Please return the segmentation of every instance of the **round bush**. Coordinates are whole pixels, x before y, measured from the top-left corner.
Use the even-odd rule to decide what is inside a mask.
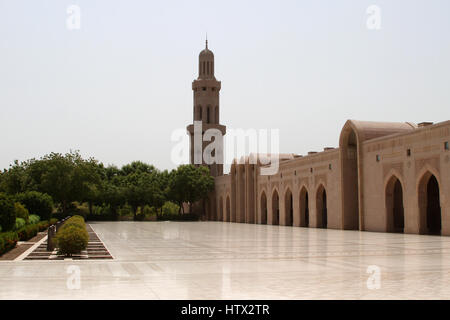
[[[60,229],[55,238],[56,244],[58,248],[58,254],[63,254],[69,256],[79,253],[87,247],[88,241],[88,234],[86,229],[82,229],[75,225],[70,225]]]
[[[169,201],[168,201],[166,202],[165,202],[162,208],[162,211],[163,215],[174,215],[179,213],[179,209],[180,207],[176,204]]]
[[[15,230],[17,230],[25,226],[26,225],[26,221],[22,218],[16,218],[15,226]]]
[[[15,225],[16,218],[15,213],[14,201],[11,198],[4,194],[0,194],[0,227],[1,225],[3,231],[8,231],[13,229]]]
[[[67,227],[72,227],[70,226],[77,227],[83,229],[87,228],[86,227],[85,222],[83,217],[76,215],[78,216],[74,216],[65,221],[61,229],[63,229]]]
[[[17,196],[18,201],[23,204],[28,210],[30,214],[34,214],[39,216],[43,220],[49,220],[53,210],[53,201],[51,197],[47,194],[34,191],[29,191],[31,192],[22,193]]]
[[[20,218],[22,219],[27,223],[29,219],[29,211],[20,203],[17,202],[13,205],[15,206],[15,210],[16,218]]]

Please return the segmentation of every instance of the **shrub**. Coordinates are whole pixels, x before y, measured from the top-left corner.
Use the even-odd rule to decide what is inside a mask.
[[[49,222],[50,225],[53,225],[57,223],[58,219],[54,218],[51,218]]]
[[[15,247],[17,243],[18,239],[18,236],[16,232],[3,232],[5,233],[0,233],[0,238],[1,238],[0,242],[4,243],[3,244],[1,249],[0,254],[1,255],[9,251]]]
[[[163,215],[175,215],[179,213],[179,209],[180,209],[179,205],[176,204],[169,201],[165,202],[162,208],[162,211]]]
[[[41,218],[37,215],[32,214],[32,215],[29,216],[29,224],[35,224],[39,223],[40,219]]]
[[[135,217],[135,221],[143,221],[145,218],[145,214],[141,212],[138,212]]]
[[[29,191],[29,192],[18,194],[17,198],[19,202],[25,205],[28,210],[30,214],[34,214],[39,216],[42,220],[46,220],[50,219],[51,214],[53,210],[53,201],[51,197],[47,194],[34,191]]]
[[[119,213],[122,217],[123,216],[133,215],[133,211],[131,207],[132,206],[126,205],[123,206],[123,207],[119,209]]]
[[[0,236],[0,257],[5,251],[5,242],[2,236]]]
[[[155,215],[156,213],[156,211],[154,207],[151,207],[147,205],[142,209],[143,214],[146,215]]]
[[[0,227],[1,225],[3,231],[8,231],[13,229],[15,225],[16,218],[15,213],[14,201],[8,196],[0,193]]]
[[[60,228],[63,229],[69,227],[76,227],[82,229],[86,229],[84,218],[80,216],[74,216],[65,221],[62,227]]]
[[[15,226],[15,230],[16,230],[20,229],[26,225],[26,221],[22,218],[16,218]]]
[[[49,221],[42,221],[37,224],[39,229],[39,233],[40,232],[44,231],[48,229],[50,225]]]
[[[88,233],[86,229],[85,223],[83,218],[79,216],[75,216],[67,220],[57,233],[55,237],[55,242],[58,249],[58,254],[63,254],[69,256],[79,253],[87,247],[89,237]]]
[[[32,224],[34,225],[27,225],[18,230],[17,233],[18,236],[20,241],[26,241],[36,236],[39,231],[39,226],[36,224]]]
[[[13,205],[15,206],[15,210],[16,218],[20,218],[24,220],[26,224],[27,222],[28,224],[29,216],[29,211],[20,203],[17,202]]]

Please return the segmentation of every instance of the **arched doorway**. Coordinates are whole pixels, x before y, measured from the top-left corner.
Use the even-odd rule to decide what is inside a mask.
[[[441,233],[442,222],[441,221],[441,214],[440,195],[439,184],[435,176],[431,173],[427,172],[422,178],[419,185],[419,206],[421,217],[422,227],[421,233],[424,233],[432,235],[440,235]]]
[[[219,219],[217,220],[222,221],[224,221],[223,208],[223,197],[220,197],[220,198],[219,202],[220,200],[219,206],[220,210],[219,211]]]
[[[279,223],[279,196],[277,191],[275,190],[272,197],[272,225],[278,225]]]
[[[291,193],[290,189],[287,189],[285,193],[285,225],[288,226],[292,226],[293,224],[293,202],[292,191]]]
[[[341,184],[343,200],[344,229],[351,230],[357,230],[360,228],[359,223],[359,182],[358,159],[359,150],[357,135],[354,129],[350,126],[346,126],[343,130],[340,143],[341,149],[342,184]]]
[[[260,203],[260,208],[261,224],[267,224],[267,198],[265,192],[263,192],[261,196]]]
[[[308,192],[305,187],[303,187],[300,192],[300,197],[299,201],[300,207],[300,226],[303,227],[309,227],[309,209]]]
[[[404,233],[404,216],[403,193],[403,189],[400,180],[396,176],[392,176],[388,182],[386,186],[385,198],[386,204],[386,213],[387,231],[389,232]]]
[[[225,221],[229,222],[231,221],[230,208],[230,199],[231,198],[227,197],[226,202],[226,217]]]
[[[320,228],[327,228],[328,221],[327,216],[327,200],[326,191],[323,185],[321,185],[318,189],[317,191],[316,198],[317,222],[317,226]]]

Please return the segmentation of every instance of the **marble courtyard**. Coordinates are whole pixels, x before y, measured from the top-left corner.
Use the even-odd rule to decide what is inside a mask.
[[[0,299],[240,299],[448,299],[450,295],[450,238],[437,236],[368,232],[217,222],[101,222],[90,224],[115,259],[106,261],[0,261]],[[369,289],[367,283],[372,274],[366,273],[370,265],[380,269],[379,287]],[[80,289],[67,286],[74,265],[80,272]]]

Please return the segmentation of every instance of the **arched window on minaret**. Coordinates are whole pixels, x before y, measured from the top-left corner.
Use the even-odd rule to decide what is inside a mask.
[[[215,109],[215,123],[218,124],[219,124],[219,113],[218,106],[216,106]]]
[[[198,120],[202,121],[202,106],[197,107],[199,108],[199,119]]]
[[[207,109],[207,123],[210,123],[210,106],[208,106]]]

